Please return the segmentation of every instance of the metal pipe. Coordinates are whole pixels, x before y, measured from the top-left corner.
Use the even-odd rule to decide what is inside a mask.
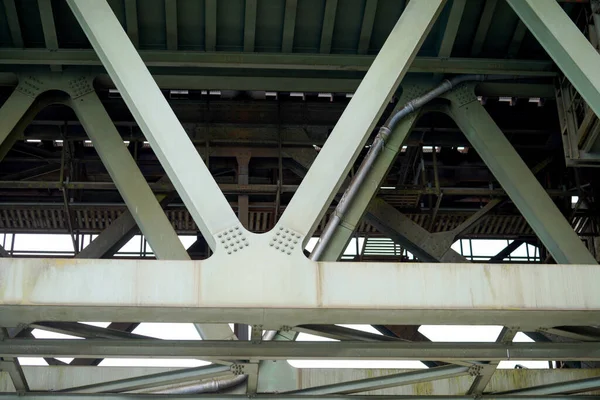
[[[248,375],[241,375],[233,378],[223,379],[214,379],[209,381],[187,386],[177,388],[154,392],[156,394],[188,394],[211,393],[217,392],[221,390],[231,388],[241,384],[246,381]]]
[[[226,389],[232,388],[242,384],[249,377],[246,375],[241,375],[231,378],[226,378],[216,379],[191,385],[154,392],[152,393],[161,394],[189,394],[210,393],[214,393]],[[265,341],[269,341],[274,339],[278,331],[270,330],[265,332],[262,338]]]
[[[488,75],[476,75],[461,75],[445,81],[425,94],[410,101],[390,118],[388,123],[381,127],[370,148],[353,179],[344,193],[328,223],[321,234],[320,238],[310,256],[310,259],[315,261],[320,259],[332,237],[347,211],[352,201],[360,189],[373,165],[376,159],[382,151],[390,135],[396,126],[403,118],[419,109],[432,100],[447,92],[459,84],[468,81],[480,81],[496,79],[507,79],[507,77],[499,77]]]

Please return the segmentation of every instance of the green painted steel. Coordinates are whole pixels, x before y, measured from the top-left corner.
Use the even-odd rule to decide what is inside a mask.
[[[171,385],[186,382],[225,376],[233,376],[230,365],[215,365],[191,368],[140,376],[140,377],[129,378],[89,385],[69,388],[60,391],[64,393],[117,393],[126,392],[144,389],[166,385]]]
[[[106,1],[89,2],[76,0],[71,0],[67,4],[72,8],[108,72],[120,91],[127,105],[185,204],[192,214],[197,225],[211,248],[216,249],[216,235],[220,232],[238,225],[239,221],[171,108],[122,28]]]
[[[555,0],[507,0],[511,6],[528,28],[596,114],[600,117],[600,55],[597,51]]]
[[[467,259],[452,249],[451,247],[455,240],[454,235],[450,232],[439,234],[433,234],[426,230],[396,209],[381,199],[375,199],[367,206],[365,218],[379,231],[404,247],[415,255],[419,260],[427,262],[466,263]]]
[[[286,208],[278,224],[301,234],[306,239],[311,236],[360,152],[415,56],[420,46],[443,7],[444,0],[433,0],[425,2],[412,2],[397,23],[382,49],[374,61],[362,82],[341,116],[321,151]]]
[[[537,235],[557,262],[563,264],[596,264],[595,260],[535,177],[496,124],[474,95],[474,84],[467,84],[445,96],[451,100],[449,113],[483,160]]]
[[[318,395],[351,394],[400,386],[433,381],[441,379],[447,379],[468,374],[470,369],[468,366],[450,365],[435,368],[431,368],[424,370],[405,373],[385,375],[383,376],[333,384],[313,387],[289,392],[289,394]]]
[[[402,120],[394,129],[385,145],[383,150],[374,163],[373,168],[369,171],[364,184],[351,203],[347,212],[343,217],[329,243],[325,248],[319,260],[323,261],[337,261],[342,255],[356,228],[366,211],[368,204],[379,191],[382,182],[401,149],[403,143],[408,136],[418,120],[420,113],[413,113]],[[426,90],[428,86],[404,85],[402,94],[399,98],[392,115],[401,108],[416,95],[419,89]]]
[[[249,1],[226,2],[222,7],[217,0],[202,1],[176,1],[178,43],[183,51],[256,51],[264,53],[291,52],[319,54],[324,22],[330,15],[326,12],[327,0],[299,1],[295,0],[259,2],[255,20],[255,48],[246,47],[244,34],[247,22],[244,17]],[[344,10],[331,34],[331,54],[375,54],[379,51],[405,6],[405,1],[343,1],[340,5]],[[136,46],[145,49],[165,50],[172,46],[173,31],[167,22],[173,15],[170,7],[161,7],[164,2],[121,0],[111,0],[110,5]],[[0,30],[0,43],[6,46],[33,48],[44,44],[43,26],[37,1],[19,2],[4,0],[6,8],[0,11],[0,17],[6,16],[10,29]],[[491,10],[484,40],[478,39],[482,53],[491,55],[499,59],[505,58],[505,53],[510,44],[511,37],[503,32],[516,25],[517,18],[515,14],[497,5],[496,10]],[[73,16],[63,2],[52,2],[42,0],[43,15],[53,14],[58,48],[67,49],[90,48],[82,31],[74,22]],[[477,33],[476,28],[483,13],[483,1],[466,1],[465,12],[457,28],[456,41],[450,53],[465,55],[469,53]],[[454,24],[449,22],[456,16],[447,11],[434,25],[420,52],[421,55],[436,55],[444,36],[445,28]],[[547,57],[535,42],[524,42],[523,54],[533,59]],[[583,6],[568,11],[573,15],[577,15]]]
[[[17,87],[0,109],[0,144],[1,144],[8,139],[13,131],[18,125],[29,109],[33,104],[38,93],[25,93],[25,88],[21,87]]]
[[[95,92],[93,91],[71,100],[70,104],[93,143],[95,148],[122,196],[138,226],[159,259],[174,260],[189,260],[187,253],[157,200],[148,185],[145,179]]]
[[[165,51],[140,50],[139,54],[146,66],[177,71],[186,68],[202,68],[206,70],[226,68],[237,72],[249,69],[258,71],[265,74],[270,71],[310,71],[311,75],[316,72],[324,71],[334,77],[343,70],[348,80],[348,72],[367,72],[377,56],[293,54],[207,52]],[[416,57],[408,67],[408,71],[414,73],[433,73],[466,74],[471,73],[513,75],[539,77],[556,77],[556,71],[552,62],[536,60],[502,60],[483,58]],[[61,50],[51,51],[43,49],[0,49],[0,65],[57,65],[80,66],[102,66],[101,60],[93,50]]]
[[[554,360],[561,361],[574,359],[588,361],[600,360],[600,348],[594,343],[515,343],[510,344],[471,342],[452,343],[448,342],[374,342],[352,341],[333,342],[303,341],[265,341],[258,343],[247,341],[152,340],[124,340],[108,339],[86,340],[71,340],[67,347],[64,339],[7,339],[0,342],[0,356],[5,357],[32,356],[55,357],[115,358],[122,357],[130,358],[141,357],[164,358],[196,358],[206,360],[286,360],[291,359],[302,360],[311,359],[334,360],[345,360],[359,358],[367,360],[399,360],[464,361],[478,360],[482,361],[527,360],[541,361]]]

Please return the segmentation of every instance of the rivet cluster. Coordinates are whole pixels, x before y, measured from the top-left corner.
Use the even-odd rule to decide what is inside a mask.
[[[483,370],[483,366],[481,365],[473,365],[469,368],[468,372],[470,376],[480,376]]]
[[[68,81],[69,88],[71,92],[72,97],[75,98],[82,96],[94,90],[88,79],[86,76],[81,76]]]
[[[238,226],[225,230],[217,234],[217,238],[227,253],[231,255],[236,252],[240,251],[249,246],[248,238],[244,236],[243,230]]]
[[[283,227],[279,227],[274,233],[269,245],[277,251],[290,255],[294,249],[299,243],[301,238],[301,235],[289,229]]]
[[[230,367],[231,372],[235,375],[243,375],[244,373],[244,366],[242,365],[236,364],[232,364]]]
[[[39,79],[34,76],[29,76],[22,80],[18,86],[16,90],[31,97],[36,97],[41,91],[44,83]]]

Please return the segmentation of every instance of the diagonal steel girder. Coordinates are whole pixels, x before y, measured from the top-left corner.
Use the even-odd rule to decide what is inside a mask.
[[[71,100],[69,104],[75,112],[93,143],[95,148],[125,201],[133,218],[143,234],[150,244],[157,258],[168,260],[191,260],[164,212],[158,200],[153,193],[138,167],[135,161],[127,149],[105,109],[94,91],[90,91],[78,97],[76,92],[71,94]],[[204,331],[211,329],[211,339],[228,339],[234,335],[227,324],[213,326],[205,327]],[[119,224],[116,229],[110,229],[113,241],[118,240],[127,235],[131,230],[123,231],[117,231],[124,226]],[[200,332],[204,327],[198,327]]]
[[[190,259],[176,233],[123,141],[95,92],[92,90],[80,96],[73,93],[68,104],[74,111],[94,145],[94,147],[128,207],[133,217],[159,259],[185,260]]]
[[[534,36],[589,105],[596,115],[600,116],[600,62],[600,55],[588,40],[555,0],[506,0]]]
[[[302,182],[275,228],[288,228],[297,233],[306,241],[311,236],[326,210],[379,119],[381,115],[415,57],[418,50],[443,7],[445,0],[434,0],[426,2],[413,2],[402,14],[336,125],[316,160],[312,164]]]
[[[391,134],[382,151],[376,159],[362,186],[350,204],[346,213],[341,216],[341,221],[328,243],[326,244],[319,260],[324,261],[336,261],[341,257],[347,246],[369,203],[379,190],[382,182],[401,149],[403,143],[408,136],[421,114],[417,112],[406,117],[397,125]],[[415,94],[420,89],[420,85],[402,85],[402,94],[399,98],[397,106],[393,110],[392,115],[405,105]]]
[[[311,236],[364,145],[379,119],[385,107],[394,93],[443,6],[444,0],[431,0],[427,1],[409,3],[396,24],[329,137],[283,214],[278,225],[300,233],[306,241]]]
[[[26,87],[21,83],[5,102],[0,110],[0,161],[2,161],[6,155],[17,141],[22,135],[27,126],[31,123],[38,113],[46,107],[59,101],[63,97],[54,93],[43,93],[39,95],[33,93],[29,93]],[[26,104],[30,104],[29,108]],[[22,112],[25,114],[18,114]]]
[[[19,86],[14,95],[16,100],[10,104],[16,104],[16,109],[22,111],[27,103],[31,103],[24,117],[19,118],[18,114],[8,114],[8,111],[17,112],[13,107],[7,109],[6,128],[26,126],[27,118],[31,111],[52,103],[63,103],[73,108],[123,198],[128,206],[129,212],[150,244],[158,259],[175,260],[189,260],[190,258],[151,190],[121,138],[94,90],[92,84],[92,77],[85,75],[77,75],[63,74],[59,76],[51,74],[41,74],[22,77]],[[207,332],[207,339],[229,339],[234,337],[231,329],[225,324],[218,325],[206,324],[200,330]],[[111,229],[111,233],[115,235],[112,239],[127,233]],[[63,95],[51,95],[50,90],[61,90]]]
[[[543,188],[535,176],[526,165],[497,125],[477,99],[474,92],[475,84],[465,84],[444,96],[452,102],[445,112],[454,120],[516,206],[557,262],[563,264],[596,264],[595,260]]]
[[[387,388],[418,383],[428,382],[440,379],[447,379],[469,373],[471,367],[465,366],[450,365],[423,370],[397,374],[393,374],[377,377],[319,386],[312,387],[288,392],[283,394],[321,395],[348,394],[359,393],[368,391],[385,389]]]
[[[238,220],[210,173],[131,42],[108,4],[105,0],[91,2],[73,0],[68,3],[114,83],[119,89],[127,105],[184,202],[209,245],[214,249],[216,233],[236,224]],[[206,327],[219,338],[224,339],[232,336],[227,325]],[[184,249],[178,256],[190,259]],[[150,192],[151,200],[157,203]],[[175,247],[179,246],[183,249],[179,242]],[[156,252],[155,245],[151,244]]]
[[[381,199],[374,199],[368,206],[367,210],[368,220],[375,228],[406,248],[421,260],[427,262],[438,262],[465,263],[469,261],[457,252],[450,248],[454,241],[454,234],[438,236],[431,233],[410,219],[392,206]]]
[[[29,109],[32,107],[37,96],[37,93],[31,93],[27,88],[20,84],[13,92],[5,102],[0,109],[0,145],[7,141],[22,119],[25,119]],[[32,120],[36,115],[31,115]],[[5,155],[6,151],[3,152]],[[12,148],[12,143],[10,145]],[[0,160],[4,157],[2,156]]]
[[[69,0],[67,2],[112,80],[115,84],[156,155],[209,245],[214,250],[216,246],[215,236],[220,232],[237,225],[238,220],[188,136],[138,54],[106,0],[93,1]]]

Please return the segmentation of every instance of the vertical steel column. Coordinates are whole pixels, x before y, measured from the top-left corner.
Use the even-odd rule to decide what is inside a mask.
[[[509,4],[554,61],[596,114],[600,117],[600,55],[555,0],[506,0]]]
[[[240,154],[236,156],[237,161],[238,165],[238,185],[249,185],[249,169],[250,153]],[[249,197],[246,193],[242,195],[238,195],[238,216],[241,223],[248,230],[249,218]]]
[[[595,260],[535,177],[490,116],[474,95],[474,84],[467,84],[445,96],[452,101],[448,112],[507,193],[539,238],[559,264],[596,264]]]
[[[68,0],[67,2],[114,83],[119,90],[125,102],[188,209],[209,245],[214,249],[216,244],[214,237],[217,233],[238,224],[237,218],[203,161],[137,52],[130,41],[106,0],[89,1],[83,0]]]
[[[4,371],[8,373],[15,389],[18,392],[29,392],[30,389],[24,373],[17,357],[2,357],[0,360],[0,371]],[[8,331],[4,328],[0,326],[0,340],[8,339],[10,337]]]
[[[353,200],[346,213],[343,217],[338,227],[325,248],[319,260],[320,261],[337,261],[341,256],[345,250],[358,224],[362,218],[369,204],[375,195],[379,192],[382,182],[401,149],[403,142],[407,138],[419,117],[420,113],[416,112],[408,116],[398,123],[389,137],[384,148],[375,161],[371,170],[369,171],[364,184]],[[402,94],[398,100],[398,104],[394,109],[392,115],[412,99],[410,96],[415,94],[415,90],[411,90],[404,86]]]
[[[140,229],[150,244],[157,257],[161,259],[189,260],[187,253],[165,214],[119,134],[95,92],[91,92],[71,100],[70,105],[78,117],[101,159]]]
[[[245,152],[237,155],[236,158],[238,165],[238,185],[249,185],[249,163],[251,155],[250,152]],[[242,195],[238,195],[238,216],[241,224],[247,229],[249,228],[249,197],[246,193]],[[236,323],[234,326],[234,332],[239,340],[249,340],[249,326],[246,324],[240,324]]]
[[[336,125],[327,141],[280,219],[279,224],[295,231],[307,238],[313,233],[342,182],[378,121],[384,109],[395,91],[440,12],[445,0],[429,0],[410,3],[404,11]]]

